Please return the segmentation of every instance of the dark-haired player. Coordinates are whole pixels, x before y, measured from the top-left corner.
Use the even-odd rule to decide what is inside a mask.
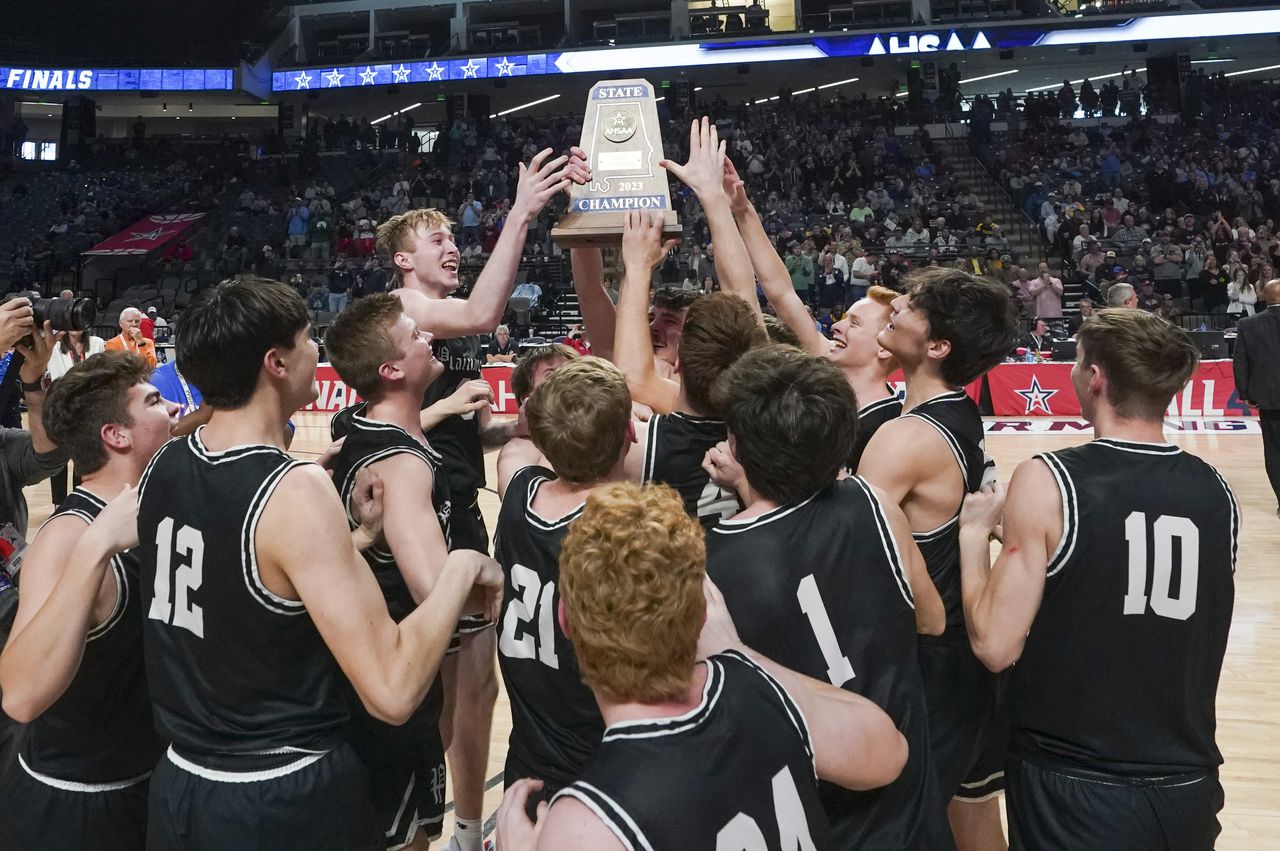
[[[692,304],[685,319],[676,366],[679,381],[663,378],[653,370],[649,336],[643,326],[643,308],[648,299],[648,277],[666,251],[661,236],[661,217],[633,212],[627,216],[623,240],[623,255],[626,271],[619,306],[616,352],[634,399],[658,411],[647,424],[627,463],[632,479],[669,484],[681,494],[687,510],[708,528],[738,509],[736,496],[714,483],[702,466],[706,453],[727,437],[715,388],[722,375],[744,353],[768,341],[757,313],[742,299],[726,291],[703,296]]]
[[[596,697],[607,725],[601,745],[579,779],[560,793],[534,826],[524,812],[538,781],[522,781],[509,789],[499,814],[499,845],[506,851],[591,851],[715,849],[829,849],[830,832],[818,800],[817,777],[859,790],[891,783],[906,759],[906,744],[885,713],[866,699],[789,670],[742,644],[716,590],[706,585],[703,535],[670,488],[626,483],[596,489],[566,537],[561,554],[561,629],[572,638],[583,676]]]
[[[582,358],[559,366],[538,387],[524,405],[532,446],[522,466],[504,448],[505,495],[495,532],[495,556],[507,575],[499,633],[499,659],[512,710],[512,726],[504,775],[507,786],[526,776],[542,780],[546,797],[577,779],[600,740],[603,725],[595,699],[580,677],[573,646],[558,624],[561,543],[595,488],[625,479],[624,461],[636,435],[631,420],[631,401],[624,376],[612,364],[597,358]]]
[[[425,391],[444,369],[432,352],[432,337],[404,313],[402,302],[389,294],[373,294],[354,303],[335,319],[326,336],[326,350],[341,378],[368,402],[362,413],[352,417],[350,430],[332,467],[334,480],[354,526],[359,473],[369,470],[383,482],[383,539],[364,552],[393,618],[400,622],[431,595],[447,559],[450,525],[450,500],[439,457],[422,431],[420,405]],[[445,765],[439,726],[444,690],[437,677],[425,699],[406,724],[391,726],[371,716],[358,705],[353,708],[351,743],[370,772],[372,797],[390,848],[425,847],[440,833],[444,812]]]
[[[907,386],[903,415],[883,425],[866,447],[858,473],[902,507],[946,610],[946,631],[940,636],[921,636],[920,654],[928,707],[931,748],[942,793],[970,803],[950,806],[952,824],[959,847],[999,847],[1004,841],[995,794],[1003,780],[1003,744],[1000,733],[998,683],[970,650],[960,596],[958,518],[963,498],[994,478],[994,466],[986,455],[981,413],[963,388],[1005,357],[1014,340],[1015,318],[1007,287],[957,270],[927,267],[911,275],[908,292],[893,301],[889,322],[877,338],[903,368]]]
[[[998,485],[968,496],[960,518],[964,606],[974,652],[993,671],[1011,668],[1007,703],[1012,727],[1007,794],[1011,845],[1023,849],[1205,849],[1214,847],[1224,795],[1216,774],[1223,759],[1215,741],[1215,698],[1232,615],[1239,512],[1230,487],[1212,466],[1164,440],[1163,413],[1197,367],[1198,350],[1183,330],[1152,314],[1130,309],[1101,310],[1081,326],[1072,383],[1096,438],[1083,446],[1042,454],[1019,465],[1008,488]],[[1004,545],[990,570],[989,534],[1003,518]]]
[[[88,848],[129,851],[145,846],[148,779],[163,749],[153,723],[142,653],[142,594],[137,557],[112,542],[136,533],[136,499],[132,489],[156,451],[167,441],[178,410],[147,382],[152,367],[137,354],[110,351],[78,363],[53,385],[43,411],[44,427],[52,440],[70,453],[82,480],[37,533],[24,559],[18,613],[0,664],[5,713],[25,724],[15,766],[0,767],[7,780],[0,790],[0,847],[18,849]],[[118,495],[102,524],[93,522]]]
[[[824,359],[781,346],[771,346],[745,354],[727,373],[723,390],[733,458],[724,458],[725,446],[711,453],[717,465],[736,459],[746,477],[734,483],[747,509],[708,531],[708,573],[721,590],[744,642],[780,664],[870,699],[887,712],[909,743],[909,758],[898,780],[881,789],[857,793],[824,783],[821,796],[837,848],[934,849],[951,847],[944,800],[937,789],[928,746],[927,712],[917,649],[917,632],[941,633],[946,615],[901,510],[857,476],[836,481],[855,442],[858,424],[853,393],[841,371]],[[722,476],[732,463],[716,467]]]
[[[502,579],[495,562],[472,551],[453,552],[432,589],[430,604],[418,607],[398,624],[388,614],[385,598],[348,532],[347,515],[328,475],[318,466],[290,458],[280,447],[287,417],[314,399],[317,352],[301,297],[284,284],[264,279],[221,283],[183,313],[178,368],[201,389],[213,413],[207,426],[160,449],[140,481],[138,518],[147,672],[158,729],[172,743],[150,786],[149,849],[266,848],[384,849],[387,841],[369,802],[365,770],[344,738],[347,714],[342,673],[372,716],[391,723],[405,723],[428,693],[463,605],[477,583],[494,593]]]

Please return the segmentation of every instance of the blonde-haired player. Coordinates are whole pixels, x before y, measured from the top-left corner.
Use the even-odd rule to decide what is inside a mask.
[[[539,152],[528,165],[521,164],[515,200],[503,222],[502,233],[466,300],[450,297],[458,287],[460,253],[452,234],[453,222],[439,209],[416,209],[390,218],[378,227],[377,246],[392,262],[401,284],[393,293],[402,300],[405,314],[424,332],[434,335],[433,350],[445,371],[428,389],[422,408],[444,401],[465,385],[478,380],[483,359],[479,335],[495,329],[511,295],[528,228],[556,193],[590,178],[582,150],[576,149],[553,159],[551,148]],[[492,626],[473,617],[459,623],[460,651],[447,659],[443,670],[446,698],[441,727],[449,752],[455,798],[456,831],[450,845],[457,851],[480,851],[483,795],[493,708],[497,693]],[[478,492],[485,484],[483,449],[500,446],[512,435],[514,423],[492,421],[487,405],[462,415],[450,414],[430,431],[431,444],[441,453],[452,502],[452,547],[488,551],[489,541],[478,503]],[[351,422],[351,408],[334,418],[333,436],[344,435]]]

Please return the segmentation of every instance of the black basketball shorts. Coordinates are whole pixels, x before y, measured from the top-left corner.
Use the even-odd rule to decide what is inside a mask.
[[[977,801],[1001,789],[1003,765],[1002,744],[994,744],[996,759],[986,752],[988,732],[998,730],[999,696],[997,679],[973,653],[963,629],[940,636],[919,636],[919,652],[929,723],[929,736],[935,771],[944,800],[957,796]]]
[[[176,753],[172,747],[156,768],[151,781],[147,838],[147,851],[278,851],[283,848],[304,848],[310,851],[382,851],[387,846],[372,807],[367,772],[348,744],[325,753],[305,755],[269,769],[254,771],[227,771],[206,767]]]
[[[1211,851],[1221,830],[1217,815],[1224,803],[1224,794],[1215,770],[1156,778],[1137,778],[1087,771],[1041,757],[1010,755],[1007,768],[1007,808],[1011,851],[1049,849],[1057,851],[1095,851],[1099,849],[1142,849],[1146,851]]]
[[[0,788],[0,851],[32,851],[36,849],[76,849],[80,851],[138,851],[146,845],[148,781],[146,776],[113,783],[90,784],[60,780],[34,772],[16,757]]]
[[[478,495],[468,494],[453,503],[453,509],[450,519],[450,541],[451,549],[469,549],[484,553],[489,553],[489,539],[483,515],[478,504]],[[479,615],[463,615],[457,624],[447,652],[452,655],[460,650],[462,637],[482,632],[493,627],[494,623]]]

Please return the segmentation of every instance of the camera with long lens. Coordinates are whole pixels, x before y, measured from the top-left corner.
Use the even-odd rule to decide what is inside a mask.
[[[45,322],[49,320],[54,331],[87,331],[91,328],[96,317],[96,308],[93,301],[87,298],[66,299],[56,298],[45,298],[36,292],[19,292],[13,294],[8,298],[27,298],[31,302],[35,326],[41,329]],[[29,334],[19,342],[29,346],[34,342]]]

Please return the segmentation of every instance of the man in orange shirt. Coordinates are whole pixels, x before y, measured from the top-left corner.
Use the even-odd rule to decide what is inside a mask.
[[[142,313],[137,308],[129,307],[122,311],[119,322],[121,333],[107,341],[105,345],[107,350],[119,350],[133,352],[141,356],[154,368],[157,364],[157,358],[154,343],[142,335],[141,327]]]

